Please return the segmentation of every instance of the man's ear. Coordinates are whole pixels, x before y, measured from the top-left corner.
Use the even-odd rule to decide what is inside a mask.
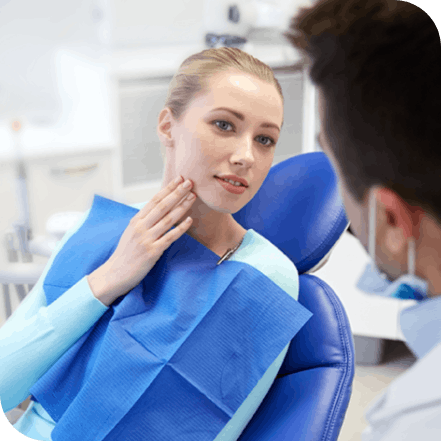
[[[158,118],[157,131],[158,136],[162,144],[166,147],[173,146],[173,140],[171,131],[173,123],[175,121],[169,107],[163,109],[160,113]]]
[[[423,216],[424,218],[424,210],[420,207],[416,206],[412,206],[402,199],[397,193],[390,189],[384,187],[377,189],[378,198],[381,203],[383,203],[387,216],[388,222],[391,226],[398,227],[401,231],[405,239],[414,236],[418,241],[420,232],[420,223]]]

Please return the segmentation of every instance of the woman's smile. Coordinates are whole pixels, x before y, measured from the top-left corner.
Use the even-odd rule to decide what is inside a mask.
[[[228,180],[220,178],[216,176],[216,179],[224,189],[231,193],[239,195],[243,194],[246,191],[247,187],[240,183],[236,181],[228,179]]]

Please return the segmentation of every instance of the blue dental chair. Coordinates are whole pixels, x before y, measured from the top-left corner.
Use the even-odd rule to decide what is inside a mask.
[[[255,198],[233,217],[245,228],[252,228],[272,242],[292,260],[299,272],[299,302],[314,314],[292,341],[286,357],[277,377],[266,397],[238,441],[336,441],[338,437],[350,399],[354,372],[354,347],[349,322],[341,302],[331,288],[322,279],[306,273],[318,267],[328,256],[331,249],[349,225],[338,193],[337,178],[326,155],[320,152],[297,155],[274,166]]]
[[[314,314],[292,341],[278,376],[258,410],[244,431],[238,441],[337,441],[349,402],[354,372],[354,349],[349,323],[341,302],[330,287],[319,278],[307,273],[317,268],[327,257],[332,248],[349,225],[338,193],[336,176],[328,159],[323,153],[309,153],[293,157],[273,167],[263,185],[252,201],[233,216],[245,228],[252,228],[272,242],[293,261],[299,273],[300,291],[298,301]]]

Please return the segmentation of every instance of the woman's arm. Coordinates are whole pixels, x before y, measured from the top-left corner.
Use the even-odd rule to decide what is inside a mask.
[[[167,231],[180,220],[194,201],[195,197],[187,198],[191,192],[192,184],[189,180],[189,186],[180,185],[183,180],[181,176],[163,189],[134,216],[120,239],[117,249],[107,262],[89,275],[84,277],[47,307],[43,286],[43,282],[56,256],[73,234],[82,226],[90,211],[86,212],[77,225],[66,233],[49,260],[44,272],[28,297],[0,330],[0,400],[5,411],[12,409],[29,396],[29,390],[38,379],[86,332],[97,322],[115,299],[131,290],[143,279],[169,245],[185,233],[191,225],[191,222],[183,222],[173,230]]]
[[[72,287],[62,296],[47,307],[43,286],[43,282],[50,268],[55,257],[70,237],[80,228],[87,216],[87,211],[76,227],[72,228],[63,238],[51,256],[42,275],[32,290],[9,319],[0,329],[0,398],[2,407],[5,412],[13,408],[29,396],[29,390],[32,386],[54,363],[71,346],[101,317],[108,308],[99,301],[93,294],[85,277]]]

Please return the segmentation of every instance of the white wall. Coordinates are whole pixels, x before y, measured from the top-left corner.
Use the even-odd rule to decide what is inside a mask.
[[[203,33],[204,0],[170,0],[159,2],[153,2],[145,0],[112,0],[113,28],[113,39],[114,47],[119,48],[136,46],[178,44],[194,43],[200,39]]]
[[[224,22],[221,26],[225,26],[226,33],[232,29],[219,12],[227,9],[229,5],[237,4],[244,11],[242,16],[246,16],[246,6],[265,3],[273,5],[279,9],[283,18],[279,25],[285,29],[290,18],[299,7],[312,4],[313,0],[177,0],[169,0],[153,3],[147,0],[109,0],[111,4],[111,10],[113,26],[113,43],[115,48],[119,48],[152,45],[186,44],[203,42],[206,32],[210,32],[213,15],[218,16],[220,23]],[[243,29],[242,25],[237,25],[237,31]],[[259,15],[255,15],[255,20],[259,20]],[[272,14],[265,12],[267,17]]]

